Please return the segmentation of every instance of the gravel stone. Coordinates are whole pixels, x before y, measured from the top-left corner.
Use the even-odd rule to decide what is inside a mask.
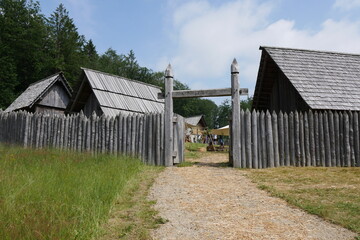
[[[195,161],[202,162],[191,167],[168,167],[159,175],[150,191],[149,198],[157,201],[155,208],[159,211],[159,215],[169,221],[151,232],[153,239],[240,239],[297,239],[301,240],[306,239],[354,239],[355,233],[291,206],[282,200],[271,196],[266,192],[258,189],[246,176],[246,172],[231,168],[218,167],[218,162],[227,162],[227,156],[223,154],[214,154]]]

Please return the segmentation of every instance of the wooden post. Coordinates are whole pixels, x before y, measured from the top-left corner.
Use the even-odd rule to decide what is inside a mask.
[[[161,152],[161,164],[159,165],[165,165],[164,154],[164,149],[165,145],[164,140],[164,131],[165,133],[164,124],[164,114],[161,114],[161,128],[160,126],[161,132],[161,136],[160,140],[161,140],[160,146]]]
[[[247,167],[245,159],[246,159],[245,150],[246,137],[245,124],[245,113],[242,109],[240,112],[240,116],[241,120],[240,120],[243,124],[241,126],[241,151],[241,168],[245,168]],[[231,156],[230,156],[231,158],[233,157]],[[231,138],[230,140],[232,140]]]
[[[136,129],[137,120],[138,118],[136,114],[132,116],[132,120],[131,133],[131,149],[130,151],[132,156],[135,156],[136,154],[136,146],[138,143],[137,141],[136,143],[136,138],[137,132],[136,134],[137,128]]]
[[[325,157],[326,159],[325,150],[325,146],[324,129],[324,119],[323,114],[321,111],[319,114],[319,127],[320,135],[319,133],[320,139],[319,137],[320,149],[320,166],[325,167]]]
[[[295,166],[300,166],[301,155],[300,142],[300,129],[299,114],[296,110],[294,116],[295,135]]]
[[[241,165],[241,147],[240,142],[241,138],[240,131],[240,94],[239,92],[240,88],[238,79],[239,77],[239,70],[237,61],[234,59],[231,65],[231,81],[232,103],[232,127],[231,129],[232,147],[233,167],[240,167]]]
[[[272,115],[272,126],[273,138],[274,156],[274,166],[277,167],[280,165],[279,162],[279,145],[278,128],[277,115],[275,111],[273,111],[271,115]]]
[[[329,127],[328,112],[326,111],[323,116],[324,120],[323,121],[324,127],[324,132],[325,150],[325,159],[324,166],[329,167],[331,167],[331,147],[330,138]]]
[[[354,142],[355,158],[356,164],[355,166],[359,167],[360,165],[360,150],[359,137],[360,139],[359,132],[359,122],[358,113],[356,112],[355,111],[353,115],[354,121]]]
[[[310,141],[309,123],[309,116],[305,111],[304,116],[304,130],[305,142],[305,146],[306,166],[311,166],[311,158]]]
[[[310,143],[311,161],[311,166],[316,166],[316,162],[315,145],[315,140],[314,117],[313,113],[310,109],[309,116],[309,125]]]
[[[296,161],[295,141],[295,131],[294,118],[294,114],[292,111],[289,115],[289,131],[290,149],[290,156],[291,154],[290,162],[290,166],[295,166]]]
[[[156,155],[155,162],[157,166],[160,166],[161,164],[161,135],[161,115],[159,114],[158,114],[154,116],[156,116],[156,130],[155,128],[156,134],[156,145],[155,143],[156,151]]]
[[[332,111],[330,111],[329,114],[329,132],[330,136],[331,150],[331,166],[334,167],[336,166],[336,156],[335,149],[336,151],[335,139],[335,135],[334,128],[335,130],[334,123],[334,116]]]
[[[346,163],[342,166],[350,167],[351,165],[351,157],[350,140],[350,129],[349,114],[350,113],[346,112],[344,114],[344,158],[344,163]]]
[[[245,125],[245,133],[246,131],[245,140],[245,149],[241,149],[244,151],[245,151],[246,157],[246,168],[252,168],[252,160],[251,143],[252,139],[251,130],[251,112],[247,109],[244,116],[245,116],[243,124]],[[245,163],[245,159],[241,159],[244,161]],[[235,159],[234,157],[233,159]],[[235,165],[234,166],[235,168]]]
[[[305,148],[304,143],[305,143],[304,126],[304,116],[301,111],[299,114],[299,124],[300,148],[300,153],[301,151],[300,157],[301,155],[300,162],[300,166],[305,166]]]
[[[274,167],[274,149],[273,140],[272,123],[272,117],[269,111],[267,111],[266,114],[266,137],[267,143],[266,141],[267,147],[267,154],[268,158],[267,163],[267,167]]]
[[[340,150],[340,130],[339,119],[339,115],[337,111],[335,111],[334,116],[334,120],[335,142],[335,149],[336,161],[334,162],[337,164],[333,166],[340,166],[341,153]]]
[[[173,72],[170,63],[165,71],[165,124],[164,122],[165,128],[164,138],[165,140],[165,166],[172,166],[173,164],[173,101],[172,97],[173,87]]]
[[[284,113],[284,135],[285,151],[285,155],[284,166],[290,166],[290,146],[289,129],[289,125],[288,114],[286,113]]]
[[[285,142],[284,125],[284,116],[282,112],[280,111],[278,115],[278,130],[279,146],[279,150],[280,166],[284,166],[285,164]]]
[[[354,137],[353,116],[352,112],[350,110],[349,114],[350,130],[350,140],[349,138],[350,144],[351,161],[351,165],[349,166],[354,167],[355,165],[355,159],[354,142]]]
[[[252,147],[251,145],[252,153],[252,168],[253,168],[257,169],[258,167],[258,130],[257,123],[258,125],[257,118],[257,114],[255,110],[254,109],[251,115],[252,115],[252,125],[251,123],[252,132],[251,137],[252,135]]]
[[[268,167],[267,162],[267,158],[268,158],[266,149],[266,137],[267,139],[266,132],[266,126],[265,117],[265,113],[262,111],[260,115],[260,119],[261,133],[261,140],[260,138],[261,144],[261,153],[262,151],[261,158],[261,168],[265,168]]]
[[[262,146],[261,141],[261,128],[260,123],[261,125],[260,120],[260,112],[258,111],[256,112],[257,120],[257,143],[258,159],[258,168],[262,169],[262,154],[261,150]]]

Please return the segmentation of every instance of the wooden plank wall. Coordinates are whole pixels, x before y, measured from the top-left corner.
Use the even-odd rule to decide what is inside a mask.
[[[85,151],[94,153],[125,154],[140,157],[146,164],[161,165],[165,165],[163,150],[164,140],[164,117],[162,114],[142,115],[120,115],[114,118],[105,116],[99,117],[93,114],[89,119],[83,114],[65,116],[61,115],[45,115],[36,113],[20,112],[13,112],[7,113],[0,111],[0,142],[8,144],[20,145],[24,147],[39,148],[44,148],[49,147],[77,151]]]
[[[360,167],[360,135],[359,130],[360,114],[357,112],[339,112],[335,111],[313,112],[312,111],[304,112],[278,113],[241,111],[241,117],[242,129],[241,134],[242,158],[241,167],[246,168],[261,168],[287,166],[305,166],[344,167]]]

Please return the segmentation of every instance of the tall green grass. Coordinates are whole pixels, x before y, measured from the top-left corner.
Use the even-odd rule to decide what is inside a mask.
[[[111,206],[128,181],[140,173],[143,166],[139,160],[128,157],[119,157],[104,155],[95,157],[88,154],[61,151],[57,150],[32,150],[0,146],[0,239],[89,239],[98,235],[101,224],[107,220]]]
[[[204,148],[207,149],[205,148],[209,145],[201,143],[196,143],[186,142],[185,145],[185,149],[188,151],[199,151],[200,148]]]

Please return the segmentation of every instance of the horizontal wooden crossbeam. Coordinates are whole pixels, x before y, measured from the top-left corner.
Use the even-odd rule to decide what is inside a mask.
[[[222,89],[218,89],[198,90],[176,90],[172,92],[173,99],[174,98],[188,98],[207,97],[215,97],[226,96],[230,96],[232,95],[231,90],[231,88],[224,88]],[[248,89],[246,88],[241,88],[239,91],[240,95],[248,95]],[[158,96],[159,99],[164,99],[164,97],[165,97],[163,93],[159,93]]]

